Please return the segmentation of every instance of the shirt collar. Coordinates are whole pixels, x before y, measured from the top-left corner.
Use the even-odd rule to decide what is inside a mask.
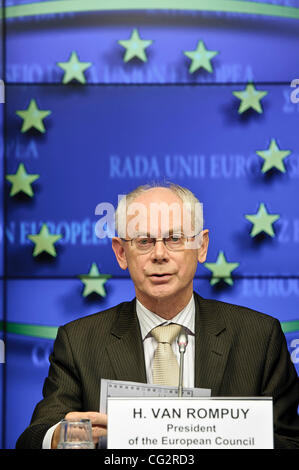
[[[185,327],[188,330],[189,334],[195,334],[195,305],[194,296],[193,294],[189,302],[175,317],[170,320],[166,320],[156,314],[148,309],[137,299],[136,302],[136,311],[140,326],[142,338],[143,341],[147,337],[151,330],[156,327],[163,324],[175,323]]]

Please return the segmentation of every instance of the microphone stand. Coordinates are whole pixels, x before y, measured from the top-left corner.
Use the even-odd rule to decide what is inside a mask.
[[[185,353],[188,342],[188,338],[184,327],[182,327],[181,331],[178,337],[177,343],[179,347],[180,356],[179,377],[178,393],[178,397],[182,397],[183,393],[183,381],[184,361],[184,353]]]
[[[181,351],[180,354],[180,367],[179,380],[178,393],[178,397],[182,397],[183,389],[183,378],[184,360],[184,352],[186,351]]]

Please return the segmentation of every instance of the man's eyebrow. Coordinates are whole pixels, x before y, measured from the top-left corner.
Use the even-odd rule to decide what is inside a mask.
[[[134,238],[144,237],[149,238],[155,238],[151,235],[149,234],[151,233],[141,232],[135,232],[134,235],[133,239]]]
[[[183,232],[181,228],[177,228],[175,229],[171,229],[166,233],[164,233],[162,238],[166,238],[170,235],[175,234],[183,234]],[[136,237],[141,237],[156,238],[149,232],[137,232],[133,235]]]
[[[174,234],[183,234],[183,232],[181,228],[176,228],[178,229],[173,229],[169,230],[169,235]]]
[[[136,231],[135,236],[139,237],[142,236],[146,237],[150,237],[150,234],[147,232],[137,232]]]

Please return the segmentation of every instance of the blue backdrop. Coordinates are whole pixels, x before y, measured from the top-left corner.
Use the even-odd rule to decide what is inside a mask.
[[[194,1],[192,10],[174,9],[165,0],[159,9],[149,10],[147,2],[140,2],[140,11],[130,10],[130,1],[122,3],[122,10],[108,11],[120,2],[81,2],[80,11],[76,11],[77,2],[45,2],[5,1],[6,17],[2,19],[1,77],[5,85],[5,104],[0,104],[1,134],[0,140],[1,178],[0,278],[2,298],[0,305],[0,340],[6,355],[0,363],[1,437],[3,448],[13,448],[17,438],[29,423],[34,406],[41,398],[42,385],[48,371],[48,358],[58,326],[81,316],[93,313],[134,297],[134,289],[127,273],[119,269],[111,249],[111,239],[97,239],[94,227],[100,217],[94,213],[98,203],[108,202],[116,206],[119,195],[151,180],[171,180],[192,190],[203,203],[205,227],[210,229],[211,239],[207,262],[215,264],[221,251],[229,262],[238,264],[228,282],[211,283],[213,273],[205,266],[198,267],[194,288],[202,295],[250,307],[278,318],[282,324],[292,359],[299,374],[299,270],[298,266],[299,228],[298,196],[299,170],[299,106],[295,89],[289,85],[298,77],[299,23],[299,1],[228,2],[231,11],[211,11],[214,2]],[[262,202],[269,214],[279,215],[272,224],[273,234],[262,232],[251,236],[254,224],[245,216],[257,214]],[[37,242],[27,237],[39,235],[45,225],[50,233],[61,236],[53,245],[55,253],[44,252],[34,257]],[[153,41],[143,48],[144,60],[137,56],[125,61],[126,48],[117,41],[129,40],[135,29],[142,41]],[[254,107],[239,113],[240,103],[246,104],[246,95],[241,100],[234,92],[244,92],[250,82],[258,92],[265,92]],[[277,151],[286,151],[279,168],[273,166],[265,172],[264,159],[256,152],[265,152],[272,161],[270,146],[275,140]],[[95,264],[99,273],[99,289],[85,296],[82,275],[88,275]],[[202,65],[204,53],[191,59],[183,52],[196,50],[199,41],[216,54]],[[78,69],[71,69],[70,60],[75,51]],[[189,67],[197,61],[201,66],[191,74]],[[36,176],[30,183],[25,173]],[[86,68],[80,72],[80,63],[86,63]],[[249,14],[241,9],[249,4]],[[65,62],[69,75],[60,64]],[[30,104],[37,108],[30,114]]]

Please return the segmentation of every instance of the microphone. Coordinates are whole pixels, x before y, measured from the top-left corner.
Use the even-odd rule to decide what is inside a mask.
[[[182,327],[177,340],[177,343],[179,347],[180,356],[179,377],[178,393],[178,397],[182,397],[183,387],[183,380],[184,360],[184,353],[185,353],[188,342],[188,336],[184,327]]]

